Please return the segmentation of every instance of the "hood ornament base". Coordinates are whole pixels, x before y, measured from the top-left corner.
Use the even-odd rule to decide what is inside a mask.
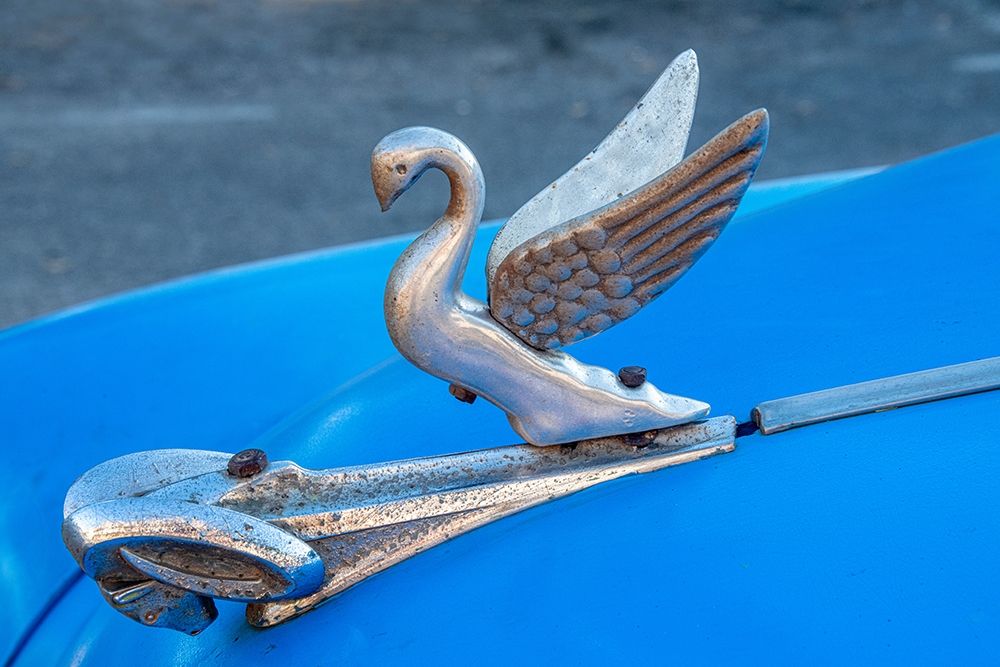
[[[268,464],[265,452],[253,448],[236,454],[180,449],[145,451],[112,459],[88,471],[69,489],[64,505],[63,540],[85,573],[95,580],[107,602],[119,612],[143,624],[198,634],[217,617],[214,599],[248,602],[247,620],[256,627],[271,627],[312,609],[355,584],[411,556],[491,521],[624,475],[649,472],[735,450],[735,438],[754,432],[728,416],[661,430],[597,439],[548,448],[518,445],[455,454],[314,471],[286,462]],[[844,417],[1000,388],[1000,356],[760,403],[752,412],[762,434]]]
[[[247,620],[256,627],[273,626],[308,611],[364,579],[437,544],[495,520],[609,480],[631,474],[649,472],[735,450],[735,419],[721,417],[651,433],[645,438],[612,437],[547,448],[524,445],[500,447],[457,454],[313,471],[289,462],[273,462],[257,473],[243,478],[229,473],[230,454],[194,450],[155,450],[112,459],[86,472],[69,490],[64,509],[63,539],[82,569],[96,581],[109,605],[142,624],[198,634],[217,617],[213,599],[248,602]]]

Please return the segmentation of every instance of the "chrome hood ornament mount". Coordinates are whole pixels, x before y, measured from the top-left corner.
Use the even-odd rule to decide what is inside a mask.
[[[525,444],[434,457],[314,471],[289,462],[268,462],[264,452],[253,448],[236,454],[190,450],[158,450],[127,455],[91,468],[69,489],[64,506],[63,541],[112,608],[143,624],[198,634],[216,618],[215,598],[248,603],[247,618],[254,626],[269,627],[305,612],[369,576],[434,545],[499,518],[623,475],[648,472],[734,450],[738,427],[732,416],[707,419],[707,403],[664,393],[646,381],[642,368],[626,368],[618,373],[579,362],[561,349],[629,318],[673,284],[706,251],[735,212],[766,148],[768,114],[760,109],[743,117],[684,159],[696,99],[699,69],[691,51],[679,55],[617,128],[587,157],[522,207],[498,233],[487,262],[489,305],[462,293],[461,283],[485,200],[483,176],[471,151],[454,136],[429,128],[406,128],[383,138],[373,153],[371,167],[376,196],[385,210],[429,168],[441,169],[451,181],[451,199],[443,215],[401,255],[390,274],[384,300],[386,323],[395,346],[414,365],[450,383],[453,395],[468,401],[480,396],[501,408]]]
[[[439,456],[315,471],[287,462],[268,463],[265,452],[254,448],[234,454],[182,449],[156,450],[126,455],[93,467],[71,486],[64,504],[63,540],[84,573],[94,579],[106,601],[117,611],[145,625],[198,634],[216,619],[215,599],[248,603],[246,617],[251,626],[269,627],[303,614],[370,576],[438,544],[500,518],[622,476],[653,471],[734,451],[736,438],[758,433],[766,435],[831,420],[1000,389],[1000,357],[996,357],[763,402],[752,410],[752,420],[739,425],[729,416],[634,435],[595,439],[562,446],[517,445]]]
[[[612,437],[561,447],[508,446],[464,453],[318,471],[306,470],[290,462],[269,463],[261,450],[248,450],[232,456],[216,452],[174,449],[143,452],[112,459],[88,471],[71,487],[64,505],[63,541],[113,609],[143,624],[197,635],[217,617],[214,599],[246,602],[248,623],[266,628],[300,615],[364,579],[422,551],[489,522],[611,479],[680,464],[733,450],[735,421],[725,417],[653,433],[639,446]]]

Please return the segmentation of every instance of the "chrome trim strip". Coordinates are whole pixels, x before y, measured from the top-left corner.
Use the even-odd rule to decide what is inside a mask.
[[[753,409],[752,418],[764,435],[831,420],[981,392],[1000,388],[1000,356],[986,359],[869,381],[763,402]]]

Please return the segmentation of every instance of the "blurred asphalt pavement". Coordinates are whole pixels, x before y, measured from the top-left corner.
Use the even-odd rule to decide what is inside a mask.
[[[759,175],[764,178],[894,162],[1000,131],[1000,4],[974,0],[950,3],[888,2],[714,2],[699,0],[653,3],[537,2],[265,1],[261,2],[152,0],[77,2],[66,0],[10,0],[0,16],[0,328],[90,298],[208,268],[427,227],[448,197],[442,176],[427,177],[388,214],[380,215],[368,178],[369,151],[383,135],[401,126],[427,123],[463,137],[484,165],[488,194],[486,217],[506,216],[586,153],[609,131],[676,54],[689,47],[699,52],[701,91],[691,149],[746,111],[763,105],[772,112],[772,138]]]

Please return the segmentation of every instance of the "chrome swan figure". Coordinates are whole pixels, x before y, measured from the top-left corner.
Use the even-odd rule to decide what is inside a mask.
[[[697,91],[697,64],[692,51],[678,57],[622,123],[591,155],[525,205],[499,232],[488,261],[489,306],[462,292],[461,283],[484,204],[485,184],[478,162],[466,145],[449,133],[426,127],[404,128],[385,137],[373,151],[371,167],[374,190],[384,212],[428,169],[441,169],[450,180],[451,198],[445,213],[401,254],[388,279],[384,304],[387,329],[397,349],[416,366],[502,408],[516,432],[532,445],[548,445],[663,428],[702,419],[710,411],[707,403],[661,392],[649,382],[630,388],[608,369],[584,364],[558,349],[603,331],[634,314],[675,282],[711,244],[734,213],[762,156],[768,131],[767,111],[758,110],[743,117],[681,162]],[[635,153],[638,148],[655,153],[649,157]]]
[[[360,581],[436,544],[500,518],[611,479],[695,461],[734,450],[738,424],[731,415],[705,419],[710,406],[576,360],[558,348],[596,334],[631,316],[676,281],[716,238],[737,207],[761,158],[767,134],[766,111],[748,114],[682,161],[697,90],[697,64],[691,51],[679,56],[624,121],[584,160],[514,214],[496,236],[488,260],[489,306],[463,293],[461,283],[483,208],[484,179],[472,152],[454,136],[429,128],[405,128],[382,139],[371,158],[374,189],[385,210],[429,168],[441,169],[451,181],[451,199],[443,215],[401,254],[387,282],[384,306],[390,336],[401,353],[420,368],[503,408],[516,431],[530,443],[440,456],[310,471],[288,461],[269,462],[266,452],[254,446],[232,455],[213,451],[159,450],[129,454],[91,468],[69,489],[64,506],[63,539],[71,554],[113,609],[145,625],[198,634],[217,617],[214,599],[247,602],[247,620],[256,627],[272,626],[309,611]],[[765,434],[767,416],[795,425],[796,416],[781,408],[788,400],[761,404],[755,413]],[[532,447],[571,442],[574,447]]]

